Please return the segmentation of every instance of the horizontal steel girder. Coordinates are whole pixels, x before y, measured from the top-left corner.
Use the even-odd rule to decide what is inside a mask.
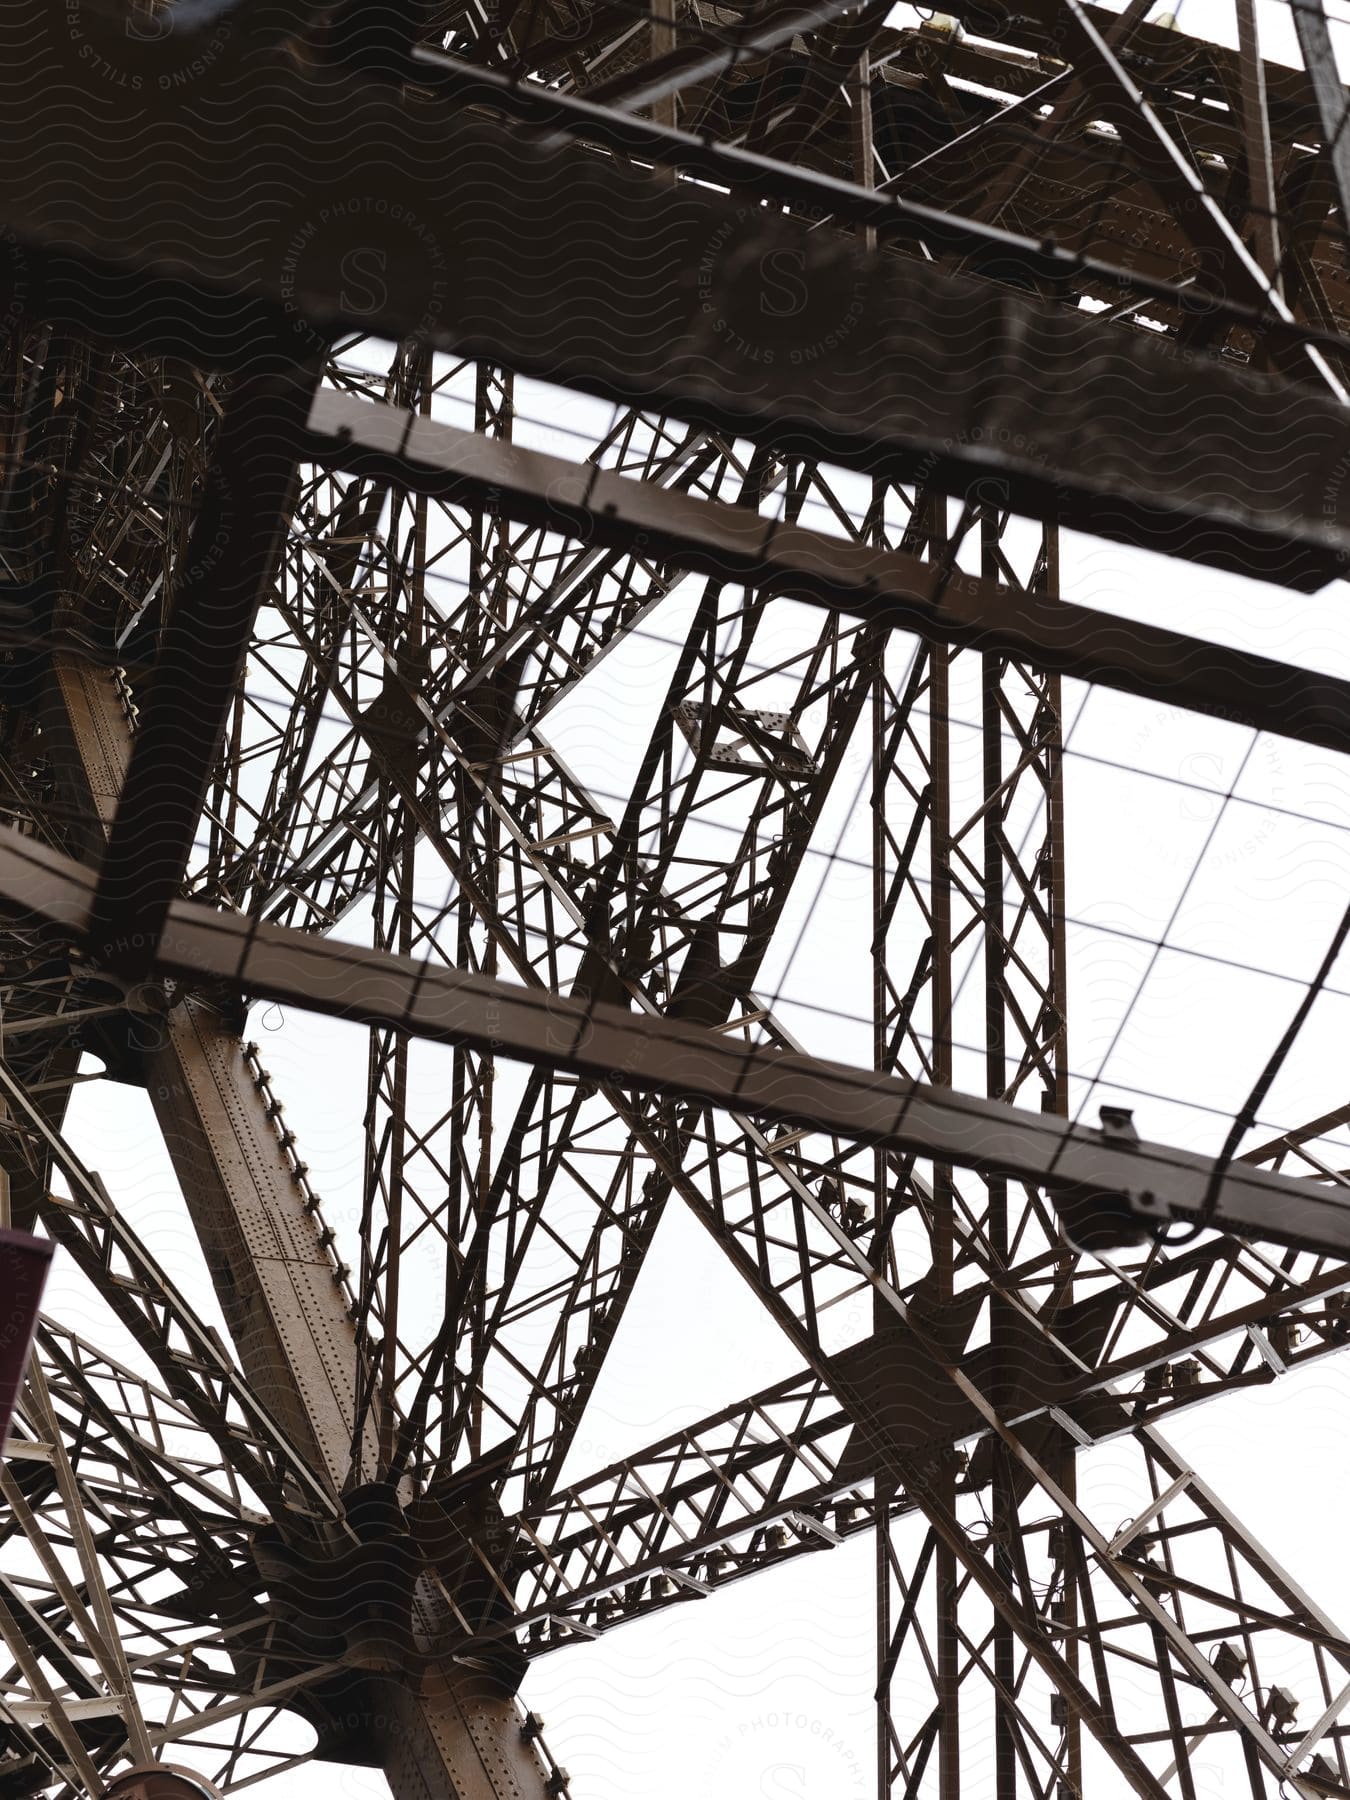
[[[701,499],[445,425],[403,410],[324,390],[312,401],[306,452],[317,461],[448,499],[496,507],[511,518],[772,591],[951,643],[1006,652],[1035,666],[1342,751],[1350,751],[1350,683],[1046,596],[1030,596],[998,583],[903,552],[878,549],[717,501]]]
[[[1350,415],[1317,389],[1249,373],[990,281],[948,273],[911,255],[865,253],[854,239],[687,181],[673,184],[572,141],[545,140],[452,101],[417,99],[260,55],[188,96],[111,86],[94,111],[38,11],[30,53],[4,81],[5,116],[16,120],[0,158],[0,251],[17,306],[121,342],[236,367],[285,343],[293,356],[336,328],[427,339],[443,349],[900,479],[931,482],[1090,532],[1308,588],[1323,585],[1350,554]],[[1029,252],[1008,240],[1009,267]]]
[[[249,994],[447,1044],[464,1044],[537,1065],[568,1070],[616,1089],[686,1096],[725,1110],[834,1132],[858,1142],[1042,1186],[1089,1217],[1126,1213],[1157,1223],[1193,1219],[1205,1212],[1214,1159],[963,1094],[804,1055],[785,1055],[734,1036],[384,953],[329,941],[176,901],[153,960],[158,973],[188,981],[216,981]],[[1238,1163],[1227,1168],[1218,1187],[1214,1223],[1241,1235],[1350,1254],[1350,1208],[1332,1189]],[[0,838],[0,898],[30,919],[56,928],[79,943],[89,931],[94,877],[82,866],[29,838],[7,830]]]

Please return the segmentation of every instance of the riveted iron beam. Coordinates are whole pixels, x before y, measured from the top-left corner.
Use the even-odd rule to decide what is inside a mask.
[[[1121,1128],[1100,1131],[897,1076],[888,1077],[811,1056],[777,1053],[734,1036],[398,956],[319,939],[181,901],[172,905],[155,964],[164,975],[223,982],[244,992],[362,1023],[391,1026],[436,1043],[467,1044],[544,1067],[560,1068],[631,1090],[684,1095],[723,1109],[839,1133],[852,1140],[1044,1186],[1082,1207],[1159,1220],[1196,1218],[1203,1212],[1215,1160],[1193,1152],[1142,1142]],[[1350,1253],[1350,1209],[1333,1189],[1234,1163],[1220,1183],[1215,1224],[1247,1236]],[[39,843],[7,831],[0,840],[0,896],[31,917],[83,939],[89,929],[93,877],[80,865]]]
[[[306,449],[319,461],[449,499],[498,508],[504,515],[663,560],[955,644],[1008,653],[1040,667],[1343,751],[1350,751],[1350,683],[1186,636],[1170,629],[1118,618],[1049,596],[1031,595],[938,561],[840,538],[718,501],[704,500],[451,427],[404,410],[325,390],[314,395]]]
[[[313,74],[262,58],[244,79],[190,102],[142,92],[126,111],[62,104],[60,87],[7,86],[7,115],[24,120],[0,160],[0,215],[9,229],[4,254],[19,305],[107,337],[211,364],[240,363],[273,351],[279,327],[303,351],[336,329],[424,337],[438,346],[620,401],[639,402],[799,453],[971,493],[1096,534],[1308,589],[1324,585],[1350,551],[1350,417],[1331,397],[1303,384],[1260,377],[987,280],[946,272],[915,257],[872,252],[759,204],[613,162],[580,143],[539,138],[452,100],[404,100],[381,84]],[[991,249],[1020,271],[1034,246],[1010,239]],[[1050,250],[1043,259],[1071,282],[1074,262]],[[940,230],[937,210],[913,229]]]

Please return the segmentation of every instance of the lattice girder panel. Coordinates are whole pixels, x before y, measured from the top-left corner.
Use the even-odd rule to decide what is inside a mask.
[[[419,693],[437,720],[487,760],[547,711],[615,640],[634,625],[682,576],[624,556],[437,503],[416,565],[377,542],[369,547],[375,565],[353,568],[365,619],[391,645],[399,629],[396,600],[408,580],[424,583],[425,622],[418,672]],[[259,810],[251,843],[233,847],[214,877],[219,886],[275,918],[325,927],[373,889],[378,871],[366,844],[379,832],[380,785],[360,732],[351,726],[325,755],[312,754],[287,790],[277,790]],[[717,496],[736,467],[728,452],[707,436],[629,412],[605,435],[592,454],[598,466],[624,469],[652,481]],[[490,386],[490,371],[459,364],[428,384],[426,403],[437,412],[468,378]],[[426,767],[418,789],[433,805],[438,781],[433,734],[413,726]],[[295,689],[288,732],[304,737],[316,700]],[[476,410],[498,430],[511,429],[510,404],[483,405]],[[310,629],[288,642],[312,663],[322,640]],[[462,403],[449,416],[461,423]],[[286,642],[285,616],[277,624]]]
[[[127,1754],[144,1759],[169,1749],[229,1785],[267,1775],[309,1757],[315,1734],[288,1710],[315,1675],[275,1634],[255,1596],[259,1584],[249,1556],[251,1536],[267,1515],[242,1497],[236,1474],[189,1411],[143,1377],[111,1360],[72,1333],[44,1325],[3,1474],[7,1523],[0,1559],[5,1597],[4,1633],[11,1656],[2,1702],[12,1727],[22,1727],[24,1754],[85,1793],[93,1767],[109,1773]],[[16,1762],[11,1779],[27,1779]]]
[[[694,858],[694,888],[674,897],[662,896],[647,858],[622,862],[591,823],[580,835],[571,819],[559,833],[556,814],[541,816],[537,808],[565,791],[566,776],[557,758],[542,747],[526,759],[518,753],[507,762],[487,793],[488,807],[504,818],[508,807],[524,808],[525,830],[517,824],[508,839],[513,858],[503,857],[503,896],[494,922],[487,901],[489,922],[518,971],[563,987],[572,979],[596,980],[594,970],[605,969],[605,980],[629,984],[651,1004],[678,987],[681,962],[697,938],[691,920],[707,909],[740,942],[740,980],[751,975],[791,870],[806,844],[804,825],[811,815],[792,800],[792,787],[827,780],[830,755],[822,739],[812,745],[812,756],[785,775],[774,759],[728,770],[710,755],[695,759],[689,772],[678,777],[679,806],[692,818],[719,804],[749,823],[740,827],[748,850],[728,867],[726,896],[710,885],[721,863]],[[577,1109],[585,1095],[568,1096],[576,1084],[550,1078],[532,1081],[522,1110],[507,1140],[510,1150],[495,1180],[489,1205],[506,1221],[534,1217],[512,1200],[515,1188],[503,1184],[533,1161],[532,1134],[542,1130],[541,1147],[555,1139],[560,1110]],[[842,698],[850,681],[860,694],[863,677],[836,648],[836,634],[831,630],[820,641],[828,646],[831,661],[822,666],[810,643],[786,664],[779,681],[796,681],[816,709],[810,731],[829,733],[828,743],[843,745],[853,715],[847,702],[832,709],[823,703],[836,686]],[[628,1218],[602,1218],[601,1238],[609,1234],[616,1250],[628,1232],[630,1241],[621,1258],[582,1237],[577,1252],[547,1228],[534,1242],[549,1244],[549,1258],[560,1249],[575,1262],[566,1291],[575,1297],[560,1312],[566,1318],[583,1286],[599,1281],[602,1292],[621,1274],[627,1284],[637,1269],[630,1245],[641,1215],[631,1209],[641,1183],[620,1175],[630,1197]],[[537,1306],[513,1290],[533,1228],[532,1224],[498,1276],[500,1290],[488,1314],[502,1329],[487,1333],[472,1314],[460,1328],[504,1345],[509,1320],[527,1318]],[[578,1114],[574,1131],[580,1170],[590,1145],[598,1148],[606,1166],[631,1133],[631,1123],[605,1125],[614,1115],[598,1102]],[[608,856],[628,896],[617,902],[626,930],[588,925],[584,907],[594,919],[596,901],[587,890],[593,864]],[[670,708],[660,728],[668,746],[653,758],[653,816],[664,816],[671,803],[662,784],[685,742]],[[437,832],[434,842],[480,909],[491,867],[474,868],[470,884],[463,877],[464,852],[475,849],[477,834],[463,834],[453,847]],[[491,1224],[484,1224],[469,1250],[470,1266],[461,1276],[461,1293],[494,1258]],[[536,925],[540,900],[554,907],[564,901],[571,930],[583,954],[574,961],[564,960],[568,939],[548,915]],[[574,1350],[587,1344],[583,1326],[572,1338],[570,1351],[561,1341],[549,1354],[563,1358],[556,1381],[569,1382],[574,1376],[568,1365]],[[565,855],[532,853],[530,845],[563,836],[567,843]],[[546,950],[550,963],[536,975],[526,958],[535,944]],[[633,931],[644,932],[642,956],[626,960],[618,946],[633,943]],[[416,924],[414,942],[434,935],[438,922],[434,914]],[[547,1294],[559,1280],[559,1266],[547,1259],[541,1280]],[[697,972],[704,981],[716,976],[716,960]],[[650,1191],[640,1199],[640,1211],[654,1213]],[[537,1125],[529,1121],[542,1096],[545,1103]],[[791,836],[785,852],[775,858],[774,844]],[[709,657],[716,654],[716,638],[707,633]],[[738,598],[729,613],[734,620],[744,607]],[[745,886],[745,898],[737,898],[734,882]],[[783,823],[793,806],[791,835]],[[600,1294],[593,1291],[588,1306],[599,1306]]]
[[[506,1444],[530,1504],[517,1527],[516,1603],[542,1649],[831,1542],[884,1513],[880,1566],[908,1718],[886,1720],[884,1784],[919,1795],[952,1775],[942,1756],[943,1667],[1003,1732],[1002,1788],[1058,1799],[1084,1772],[1075,1720],[1107,1740],[1117,1768],[1189,1800],[1205,1757],[1257,1794],[1316,1754],[1341,1763],[1342,1639],[1305,1602],[1139,1421],[1324,1353],[1350,1337],[1345,1270],[1328,1259],[1210,1241],[1101,1262],[1066,1252],[1045,1198],[805,1134],[648,1102],[553,1075],[521,1081],[462,1051],[439,1097],[417,1086],[422,1054],[390,1032],[373,1034],[359,1281],[365,1347],[381,1354],[380,1453],[417,1473]],[[199,893],[317,929],[365,927],[387,948],[660,1009],[699,1008],[750,1042],[791,1043],[754,988],[757,967],[830,785],[829,762],[872,707],[877,773],[892,789],[873,844],[882,909],[874,1034],[877,1064],[945,1079],[959,1038],[980,1044],[990,1093],[1062,1108],[1064,1077],[1054,838],[1057,695],[1021,665],[888,650],[836,623],[792,659],[752,668],[759,603],[727,595],[655,729],[632,811],[616,823],[544,743],[539,724],[683,578],[647,559],[313,474],[232,720],[193,878]],[[249,1518],[240,1477],[294,1498],[294,1472],[232,1388],[93,1189],[62,1229],[137,1324],[175,1398],[135,1396],[87,1352],[47,1345],[74,1455],[143,1687],[179,1695],[187,1715],[155,1721],[156,1744],[235,1732],[216,1765],[230,1782],[249,1777],[244,1716],[304,1680],[240,1613],[253,1665],[211,1625],[176,1675],[184,1634],[153,1575],[209,1537],[238,1575]],[[29,458],[68,477],[28,498],[67,520],[76,600],[106,614],[118,650],[143,665],[182,555],[218,394],[209,377],[56,346]],[[561,1495],[551,1488],[669,1191],[703,1216],[813,1367],[806,1377]],[[992,87],[1020,96],[1057,77],[1045,9],[1034,4],[1004,47],[937,29],[875,34],[869,113],[918,95],[946,113],[939,139],[984,120],[958,203],[1043,234],[1059,233],[1087,187],[1102,199],[1083,244],[1132,245],[1140,265],[1171,275],[1195,266],[1195,244],[1092,109],[1057,92],[1033,182],[1018,121],[1002,133]],[[809,494],[849,535],[901,539],[896,493],[864,520],[821,471],[777,463],[666,420],[632,411],[617,418],[592,458],[658,484],[792,514]],[[1261,213],[1242,67],[1144,31],[1139,49],[1159,117],[1234,218]],[[752,109],[749,142],[841,166],[842,83],[833,33],[775,52],[769,72],[805,74],[797,100]],[[1282,196],[1302,186],[1301,306],[1325,322],[1345,311],[1343,271],[1327,270],[1329,194],[1307,178],[1308,102],[1274,81],[1269,109]],[[878,1338],[959,1396],[914,1443],[867,1411],[850,1336],[878,1293]],[[335,363],[329,379],[367,397],[472,409],[479,431],[510,429],[511,385],[494,369],[439,364],[426,381],[403,351],[392,372]],[[666,40],[624,16],[555,7],[537,29],[577,40],[539,64],[574,87],[640,71]],[[979,691],[980,805],[951,789],[935,825],[936,752],[914,721]],[[1101,1507],[1068,1491],[1069,1444],[1110,1439],[1145,1523],[1123,1544]],[[396,1294],[402,1264],[433,1263],[445,1330],[428,1332]],[[740,125],[740,73],[680,97],[681,116]],[[136,1424],[116,1437],[79,1438],[78,1399],[108,1390]],[[34,1021],[89,1005],[65,976],[24,991]],[[721,19],[684,6],[668,24],[676,43]],[[1206,328],[1163,306],[1151,321],[1202,345]],[[987,565],[1011,573],[988,515],[980,522]],[[190,1443],[176,1493],[168,1441],[181,1426]],[[35,1513],[53,1542],[70,1527],[53,1503]],[[930,1344],[933,1300],[962,1318]],[[18,1719],[29,1754],[44,1742],[34,1714]],[[55,1626],[68,1645],[83,1626],[70,1611]]]
[[[874,1275],[873,1288],[898,1321],[859,1357],[821,1358],[812,1307],[787,1304],[745,1240],[708,1208],[703,1219],[798,1346],[826,1373],[867,1442],[872,1472],[900,1481],[998,1616],[993,1622],[996,1649],[1001,1627],[1008,1648],[994,1660],[1002,1713],[1014,1740],[1020,1728],[1008,1703],[1010,1669],[1026,1654],[1065,1701],[1064,1730],[1076,1720],[1143,1792],[1187,1791],[1166,1786],[1175,1772],[1149,1767],[1141,1751],[1165,1741],[1182,1751],[1193,1722],[1177,1721],[1172,1692],[1179,1675],[1201,1685],[1240,1745],[1244,1768],[1262,1767],[1252,1791],[1266,1792],[1259,1782],[1288,1775],[1289,1753],[1303,1741],[1278,1738],[1258,1713],[1243,1705],[1188,1633],[1112,1546],[1116,1534],[1076,1503],[1057,1470],[1074,1441],[1058,1423],[1014,1426],[1000,1410],[998,1371],[969,1373],[952,1356],[946,1321],[931,1309],[909,1304]],[[1155,1652],[1143,1665],[1121,1652],[1148,1682],[1147,1722],[1137,1724],[1118,1716],[1101,1666],[1078,1671],[1041,1607],[1048,1589],[1034,1581],[1025,1559],[1029,1527],[1021,1516],[1029,1496],[1052,1501],[1059,1528],[1082,1552],[1077,1598],[1084,1607],[1092,1600],[1094,1583],[1108,1583],[1125,1602],[1108,1629],[1129,1640],[1145,1633]],[[982,1544],[962,1521],[964,1502],[953,1503],[950,1459],[940,1444],[925,1450],[918,1425],[951,1408],[957,1422],[964,1407],[991,1429],[992,1462],[978,1487],[992,1480],[995,1498],[992,1533]],[[1268,1559],[1205,1489],[1205,1503],[1221,1518],[1225,1541],[1268,1585],[1276,1576]],[[1240,1589],[1226,1594],[1202,1582],[1203,1593],[1227,1609],[1223,1629],[1235,1629],[1246,1602]],[[797,1214],[844,1248],[843,1235],[818,1203],[806,1198]],[[1135,1436],[1147,1459],[1165,1461],[1170,1454],[1157,1438],[1142,1431]],[[1274,1629],[1302,1642],[1305,1627],[1291,1615]],[[1085,1618],[1094,1642],[1099,1643],[1108,1623],[1099,1614]],[[1194,1533],[1179,1528],[1171,1541],[1178,1558]],[[860,1273],[867,1268],[866,1255],[854,1245],[846,1257]],[[922,1380],[925,1399],[916,1403],[914,1381]],[[956,1636],[970,1636],[960,1618]]]

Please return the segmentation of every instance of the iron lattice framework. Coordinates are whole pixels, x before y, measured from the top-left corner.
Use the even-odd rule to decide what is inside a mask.
[[[1313,589],[1344,565],[1350,143],[1320,0],[1294,7],[1306,71],[1263,60],[1252,0],[1236,0],[1230,50],[1148,20],[1150,8],[985,0],[924,21],[890,5],[292,3],[81,4],[19,17],[6,94],[3,594],[3,1145],[10,1219],[50,1234],[137,1351],[124,1363],[59,1318],[45,1321],[0,1480],[0,1795],[93,1794],[130,1762],[189,1759],[230,1791],[314,1756],[383,1767],[397,1800],[521,1800],[567,1786],[516,1692],[528,1660],[864,1532],[875,1540],[878,1796],[1197,1796],[1197,1754],[1233,1794],[1346,1793],[1350,1641],[1161,1436],[1169,1412],[1264,1380],[1350,1342],[1350,1265],[1321,1118],[1228,1165],[1069,1125],[1063,676],[1077,676],[1347,749],[1346,684],[1075,608],[1059,591],[1061,526]],[[597,1381],[672,1197],[708,1231],[797,1354],[799,1372],[570,1486],[563,1479]],[[359,1215],[329,1222],[245,1021],[247,1003],[270,994],[359,1019],[370,1032]],[[149,1093],[230,1336],[206,1326],[63,1128],[83,1057]],[[859,1078],[821,1064],[776,993],[822,848],[858,882],[871,1016],[849,1022]],[[683,620],[612,793],[589,791],[550,742],[550,723],[626,644]],[[1104,1198],[1251,1229],[1076,1250],[1059,1210]],[[1076,1487],[1078,1451],[1110,1439],[1134,1509],[1124,1525]]]

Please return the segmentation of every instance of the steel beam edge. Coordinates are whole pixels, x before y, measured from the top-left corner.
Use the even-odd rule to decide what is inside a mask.
[[[359,1023],[388,1026],[434,1042],[469,1045],[540,1066],[566,1070],[621,1089],[686,1096],[719,1108],[833,1132],[855,1141],[1042,1186],[1079,1218],[1104,1223],[1103,1241],[1113,1242],[1204,1213],[1215,1159],[1184,1149],[1144,1142],[1121,1130],[1096,1130],[957,1092],[803,1055],[787,1055],[668,1019],[635,1015],[616,1006],[525,989],[493,978],[321,939],[178,900],[173,905],[154,962],[159,973],[186,981],[217,980],[249,994]],[[1350,1205],[1319,1183],[1234,1163],[1224,1172],[1214,1216],[1216,1226],[1242,1235],[1350,1254]],[[93,885],[88,871],[47,847],[9,831],[0,834],[0,897],[28,916],[81,938],[88,930]]]
[[[6,85],[10,114],[25,121],[0,158],[0,267],[20,311],[205,364],[241,366],[284,337],[302,354],[334,330],[421,337],[438,348],[871,472],[986,495],[992,482],[1013,509],[1121,541],[1306,588],[1321,587],[1350,559],[1350,415],[1316,387],[1252,373],[991,280],[952,273],[914,256],[861,251],[850,238],[690,181],[672,185],[573,142],[549,142],[453,101],[398,99],[379,84],[320,74],[260,53],[208,97],[138,93],[91,118],[79,84],[34,89],[36,62]],[[374,310],[362,310],[342,272],[354,221],[384,266]],[[770,268],[792,267],[804,302],[784,318],[754,303]]]
[[[966,571],[762,516],[753,510],[662,489],[616,473],[468,432],[391,406],[321,389],[309,412],[305,450],[317,462],[447,499],[494,507],[507,517],[763,589],[950,643],[1010,654],[1042,668],[1343,752],[1350,752],[1350,682],[1047,596],[1029,596]]]

